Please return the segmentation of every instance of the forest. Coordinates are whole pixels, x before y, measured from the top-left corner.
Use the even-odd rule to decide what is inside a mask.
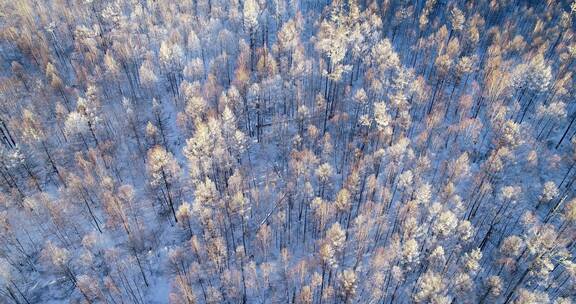
[[[0,303],[15,304],[55,303],[122,304],[237,304],[458,303],[569,304],[576,301],[576,34],[576,0],[0,0]]]

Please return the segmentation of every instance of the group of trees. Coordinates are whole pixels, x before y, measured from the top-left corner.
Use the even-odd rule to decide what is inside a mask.
[[[576,1],[434,1],[315,0],[51,1],[22,0],[0,2],[0,302],[13,303],[307,303],[570,303],[576,295],[576,110],[573,73],[576,59]]]

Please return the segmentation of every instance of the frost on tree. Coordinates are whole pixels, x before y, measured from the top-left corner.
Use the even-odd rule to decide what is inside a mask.
[[[340,1],[283,0],[87,1],[19,1],[1,2],[0,77],[0,303],[308,303],[570,303],[575,295],[576,169],[576,107],[574,89],[576,1],[548,1]]]

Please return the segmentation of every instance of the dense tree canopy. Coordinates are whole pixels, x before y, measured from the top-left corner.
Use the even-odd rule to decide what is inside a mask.
[[[571,303],[576,297],[576,107],[573,75],[576,65],[576,1],[416,0],[239,0],[125,1],[0,0],[0,303],[309,303]]]

